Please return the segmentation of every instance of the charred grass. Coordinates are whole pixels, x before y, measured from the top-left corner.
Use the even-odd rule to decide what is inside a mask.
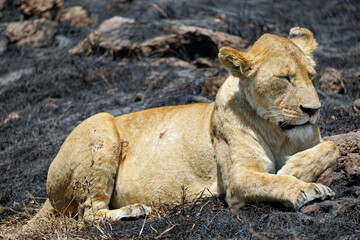
[[[118,222],[96,221],[85,224],[77,219],[77,216],[71,217],[61,215],[51,216],[45,219],[40,219],[35,227],[30,230],[24,230],[24,222],[30,220],[41,206],[33,197],[29,204],[17,210],[12,207],[3,209],[0,231],[0,237],[7,239],[145,239],[199,239],[204,237],[222,239],[234,238],[240,239],[336,239],[340,234],[347,239],[356,239],[360,234],[360,209],[358,203],[345,212],[335,212],[330,210],[314,215],[295,212],[275,204],[259,203],[245,206],[239,209],[234,209],[227,207],[223,199],[215,197],[205,197],[200,193],[198,197],[191,201],[187,201],[184,189],[182,189],[183,197],[178,203],[170,204],[161,204],[153,208],[152,215],[137,219],[127,219]]]

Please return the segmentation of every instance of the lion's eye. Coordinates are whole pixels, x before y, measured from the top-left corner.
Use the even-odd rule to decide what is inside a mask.
[[[280,78],[291,83],[291,77],[289,76],[284,76]]]

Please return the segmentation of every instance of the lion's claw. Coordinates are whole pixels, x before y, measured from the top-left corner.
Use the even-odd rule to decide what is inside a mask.
[[[320,199],[323,200],[327,198],[327,197],[331,197],[335,196],[335,192],[330,189],[330,188],[326,186],[321,184],[311,183],[311,185],[306,189],[304,189],[300,190],[300,193],[297,198],[293,204],[293,208],[297,211],[306,204],[316,199]]]

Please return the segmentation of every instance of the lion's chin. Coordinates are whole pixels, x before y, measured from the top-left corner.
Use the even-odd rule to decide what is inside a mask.
[[[309,123],[306,124],[298,125],[290,130],[287,130],[287,134],[288,138],[293,140],[296,139],[302,141],[307,141],[305,140],[313,136],[313,128],[311,124]]]
[[[284,130],[291,130],[295,128],[299,128],[298,127],[310,125],[310,124],[309,120],[308,122],[302,124],[296,125],[286,124],[288,123],[283,122],[279,122],[279,127]]]

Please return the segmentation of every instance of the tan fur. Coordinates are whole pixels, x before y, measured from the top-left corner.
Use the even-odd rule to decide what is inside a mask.
[[[105,217],[114,221],[127,217],[134,217],[149,214],[151,205],[181,201],[181,185],[187,187],[187,196],[193,198],[206,187],[214,194],[223,194],[228,204],[235,207],[251,202],[267,201],[278,202],[296,210],[313,199],[323,199],[334,194],[328,187],[313,183],[326,168],[335,166],[339,153],[333,142],[323,142],[316,124],[319,114],[320,103],[315,89],[310,79],[315,73],[311,53],[317,44],[309,30],[302,28],[291,29],[291,40],[270,34],[263,35],[246,54],[228,47],[222,48],[219,54],[220,61],[231,73],[218,92],[214,103],[207,103],[157,108],[115,117],[107,113],[100,113],[86,120],[73,130],[64,143],[49,169],[47,184],[47,191],[52,208],[64,214],[78,215],[86,221]]]

